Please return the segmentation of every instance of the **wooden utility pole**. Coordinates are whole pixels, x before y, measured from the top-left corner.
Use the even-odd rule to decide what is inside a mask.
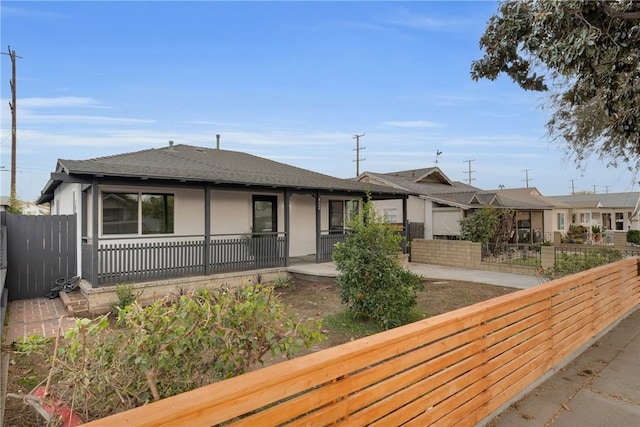
[[[471,185],[472,181],[476,179],[474,178],[472,178],[472,173],[476,171],[475,170],[471,170],[471,163],[476,160],[474,159],[470,159],[472,160],[466,160],[462,162],[464,163],[468,163],[468,169],[466,173],[467,173],[468,177],[467,179],[468,185]]]
[[[572,186],[571,184],[572,191],[571,195],[575,195],[575,179],[570,179]]]
[[[16,199],[16,156],[17,134],[17,120],[16,97],[16,59],[21,57],[16,55],[15,50],[11,50],[10,46],[8,46],[8,53],[1,52],[2,54],[10,56],[12,65],[12,79],[10,80],[10,84],[12,95],[12,99],[9,103],[12,115],[12,134],[11,157],[11,186],[10,190],[12,199]]]
[[[365,136],[365,133],[359,135],[357,134],[353,136],[353,139],[356,139],[356,147],[354,150],[356,153],[356,161],[355,159],[356,166],[356,177],[360,175],[359,168],[360,170],[359,166],[361,161],[365,161],[367,159],[361,159],[360,156],[360,151],[364,149],[366,149],[366,147],[360,147],[359,139],[364,136]]]
[[[526,188],[530,187],[529,186],[529,181],[531,180],[528,176],[528,172],[532,169],[526,169],[522,171],[525,172],[525,179],[522,181],[525,181],[526,185]]]

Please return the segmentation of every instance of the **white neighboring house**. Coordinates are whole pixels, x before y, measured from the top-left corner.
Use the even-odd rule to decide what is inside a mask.
[[[630,229],[640,230],[640,217],[639,213],[640,201],[640,192],[626,192],[624,193],[583,194],[552,196],[550,198],[556,200],[564,205],[554,209],[554,220],[558,230],[566,234],[571,224],[582,225],[589,228],[595,225],[599,226],[604,234],[609,237],[616,232],[625,232]]]
[[[385,173],[365,172],[357,177],[358,181],[391,187],[411,193],[407,201],[407,219],[411,222],[424,223],[424,236],[418,236],[427,239],[457,239],[461,235],[460,220],[473,211],[483,206],[491,205],[495,207],[516,210],[517,230],[511,240],[515,242],[538,242],[550,240],[552,203],[541,195],[536,188],[494,190],[486,191],[461,182],[452,181],[437,167],[426,168]],[[379,215],[387,216],[392,223],[402,223],[397,214],[402,211],[402,200],[383,200],[374,202]]]
[[[49,215],[49,207],[45,205],[37,205],[36,203],[29,201],[22,201],[22,213],[26,215]],[[9,206],[9,197],[3,196],[0,199],[0,210],[6,210],[6,207]]]

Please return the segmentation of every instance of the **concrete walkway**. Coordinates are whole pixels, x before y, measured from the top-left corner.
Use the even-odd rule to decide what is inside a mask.
[[[428,279],[455,280],[489,284],[500,286],[511,287],[521,289],[525,289],[540,284],[541,280],[534,276],[479,270],[456,268],[436,265],[416,263],[408,263],[408,268],[412,271],[423,276]],[[304,275],[311,277],[336,277],[338,273],[334,262],[328,262],[319,264],[312,263],[304,264],[298,264],[287,268],[288,272]]]

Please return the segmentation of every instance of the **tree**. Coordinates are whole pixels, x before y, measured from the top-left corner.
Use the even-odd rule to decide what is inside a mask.
[[[347,305],[349,311],[354,317],[373,321],[383,328],[387,329],[398,326],[406,321],[411,310],[417,303],[416,291],[424,287],[422,277],[402,268],[397,261],[403,238],[397,233],[397,229],[376,213],[369,199],[363,206],[361,212],[350,221],[349,226],[352,231],[347,237],[345,242],[336,244],[333,253],[333,258],[336,263],[339,274],[336,281],[340,288],[341,302]]]
[[[630,170],[640,171],[640,2],[629,0],[607,1],[576,0],[570,1],[536,0],[507,0],[500,4],[498,12],[491,17],[480,41],[484,56],[471,64],[471,75],[474,80],[485,78],[494,80],[503,72],[525,90],[549,92],[552,114],[547,124],[548,135],[555,141],[564,141],[567,157],[574,158],[579,167],[594,151],[611,166],[626,164]]]
[[[18,215],[23,213],[23,205],[21,201],[17,198],[15,190],[15,186],[14,186],[11,191],[8,205],[5,210],[9,213],[13,214]]]
[[[508,243],[515,227],[515,211],[508,209],[503,209],[499,210],[492,206],[484,206],[475,211],[470,215],[460,221],[461,229],[461,239],[491,245],[498,247]]]

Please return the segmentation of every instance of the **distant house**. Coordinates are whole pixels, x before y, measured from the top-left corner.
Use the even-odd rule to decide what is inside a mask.
[[[407,199],[408,191],[337,178],[240,152],[183,145],[166,147],[86,160],[58,160],[56,169],[42,191],[38,204],[50,202],[51,214],[77,214],[79,242],[78,271],[94,286],[129,281],[155,279],[187,275],[199,275],[287,265],[292,258],[314,254],[316,262],[330,261],[333,243],[344,240],[346,222],[369,190],[374,199]]]
[[[49,215],[49,210],[47,206],[39,205],[33,202],[27,201],[21,201],[22,213],[25,215]],[[4,196],[0,196],[0,211],[5,210],[9,205],[9,197]]]
[[[478,208],[490,205],[498,208],[516,210],[517,232],[512,237],[512,242],[539,242],[550,239],[552,203],[541,196],[535,188],[521,189],[493,190],[487,191],[459,182],[451,181],[439,167],[426,168],[385,173],[365,172],[358,177],[357,181],[391,187],[411,193],[406,203],[408,222],[424,224],[423,239],[456,239],[461,235],[460,220]],[[387,216],[390,222],[401,222],[399,215],[403,207],[400,200],[382,200],[376,202],[376,208],[379,214]]]
[[[583,194],[555,196],[549,197],[562,205],[554,208],[554,219],[557,230],[566,234],[571,224],[589,227],[596,225],[610,238],[613,232],[625,232],[630,229],[640,229],[640,218],[639,214],[640,202],[640,192],[627,192],[625,193]]]

